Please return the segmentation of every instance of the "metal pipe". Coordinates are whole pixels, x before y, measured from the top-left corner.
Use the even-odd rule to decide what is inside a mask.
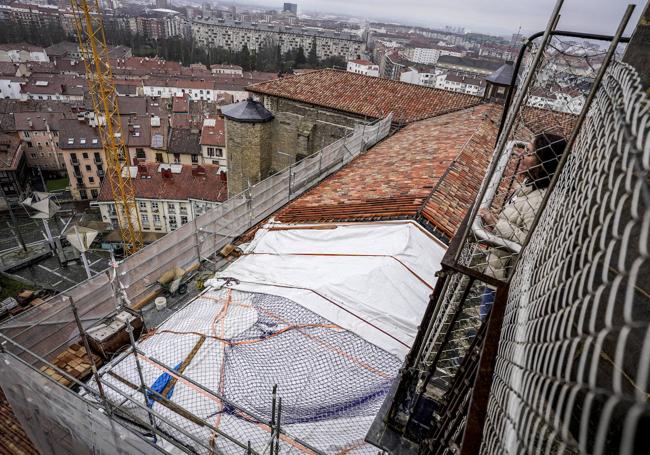
[[[140,386],[143,397],[144,404],[147,410],[149,410],[147,399],[146,388],[143,375],[142,370],[137,354],[134,353],[134,358],[140,382]],[[126,330],[129,336],[130,343],[133,350],[135,351],[135,340],[133,334],[133,327],[130,320],[126,324]],[[152,427],[155,433],[156,424],[154,419],[150,412],[148,412],[148,416]]]
[[[100,380],[97,367],[93,358],[92,351],[91,351],[87,336],[82,323],[79,317],[77,309],[73,299],[68,296],[67,298],[70,305],[85,349],[90,362],[93,375],[98,387],[98,391],[104,407],[109,416],[112,413],[102,386]]]
[[[623,33],[635,8],[635,5],[629,4],[619,24],[616,32],[612,40],[583,107],[577,120],[569,140],[567,144],[551,181],[544,195],[540,205],[535,215],[531,228],[528,232],[522,247],[522,251],[525,250],[545,208],[571,152],[589,110],[613,56]],[[513,265],[511,271],[515,269],[521,257],[521,253],[513,260]],[[511,273],[508,282],[511,278]]]
[[[518,112],[523,103],[524,98],[535,76],[537,67],[539,66],[543,52],[547,45],[559,15],[564,0],[557,0],[541,42],[540,47],[531,65],[530,70],[526,76],[521,88],[517,93],[513,106],[514,112]],[[514,115],[510,115],[497,144],[489,170],[481,186],[477,200],[478,201],[482,200],[487,190],[487,184],[495,170],[500,157],[503,152],[507,139],[510,135],[515,123]],[[464,244],[469,234],[470,227],[467,225],[461,236],[461,244]],[[476,217],[479,205],[475,203],[471,210],[471,217],[472,221]],[[460,249],[456,254],[455,260],[458,261],[460,253]]]

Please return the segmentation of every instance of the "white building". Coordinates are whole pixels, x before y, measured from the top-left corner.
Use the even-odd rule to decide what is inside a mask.
[[[26,83],[26,80],[14,77],[3,77],[0,81],[0,99],[22,99],[21,88],[22,84]]]
[[[240,51],[245,45],[250,49],[258,49],[266,45],[279,45],[282,53],[295,50],[302,47],[306,55],[315,43],[317,58],[322,59],[332,56],[340,56],[348,60],[356,59],[365,51],[365,43],[362,38],[357,35],[347,33],[309,29],[299,27],[260,23],[248,23],[240,21],[228,21],[220,18],[200,17],[192,21],[192,35],[199,45],[206,48],[220,47],[234,51]]]
[[[458,73],[452,72],[446,73],[437,74],[436,79],[435,88],[451,91],[463,93],[471,95],[482,96],[485,90],[485,79],[480,77],[473,77]]]
[[[210,71],[214,74],[231,75],[243,77],[243,68],[237,65],[219,64],[210,65]]]
[[[227,184],[225,176],[217,166],[210,164],[198,166],[175,164],[147,163],[129,167],[132,176],[136,194],[136,206],[143,233],[149,232],[163,234],[170,232],[192,221],[209,209],[217,206],[227,199]],[[108,182],[106,179],[102,185],[101,191],[97,201],[104,222],[108,223],[117,230],[118,218]]]
[[[11,62],[15,63],[36,62],[50,62],[49,58],[46,52],[43,48],[23,43],[19,43],[15,44],[4,44],[0,45],[0,62]]]
[[[425,48],[419,47],[406,48],[401,51],[401,55],[405,58],[415,63],[425,64],[429,65],[437,63],[439,58],[444,55],[448,55],[457,57],[461,57],[465,55],[465,52],[461,49],[453,47],[443,46],[434,46]]]
[[[409,68],[409,70],[404,72],[400,75],[400,81],[414,84],[432,87],[436,87],[436,79],[439,75],[443,74],[442,71],[438,70],[423,71],[421,72],[414,68]]]
[[[357,60],[348,61],[347,66],[347,71],[368,76],[379,77],[379,66],[367,60],[361,59],[355,59]]]
[[[220,170],[227,172],[228,163],[228,159],[226,147],[225,132],[225,122],[223,118],[207,118],[204,121],[201,133],[200,145],[204,163],[210,163],[214,165],[218,165]]]
[[[190,99],[196,101],[212,101],[217,102],[222,100],[225,94],[232,95],[234,102],[246,100],[249,96],[241,84],[221,83],[209,81],[178,79],[148,79],[143,81],[142,90],[144,96],[168,98],[185,96],[185,94],[189,95]]]

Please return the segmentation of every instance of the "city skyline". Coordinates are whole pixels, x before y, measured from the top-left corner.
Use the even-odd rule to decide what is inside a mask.
[[[449,0],[406,0],[400,3],[400,7],[396,12],[394,3],[383,0],[376,1],[360,0],[353,4],[340,0],[305,0],[298,2],[298,12],[306,14],[316,12],[357,17],[363,19],[394,22],[429,27],[459,26],[472,31],[502,35],[506,36],[516,32],[520,26],[523,33],[528,34],[544,29],[556,0],[504,0],[498,3],[498,9],[483,0],[466,0],[462,2],[456,2]],[[558,28],[566,27],[592,33],[613,34],[628,4],[633,4],[637,6],[626,32],[629,36],[643,9],[644,2],[637,0],[566,0],[563,7],[563,13]],[[246,0],[247,4],[278,8],[282,8],[283,2],[274,3],[267,0]],[[589,11],[590,15],[585,15],[584,11]],[[445,14],[438,14],[443,9]],[[231,2],[218,2],[222,4]]]

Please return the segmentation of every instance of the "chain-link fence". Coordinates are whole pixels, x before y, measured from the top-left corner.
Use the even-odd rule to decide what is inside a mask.
[[[510,285],[484,432],[482,453],[519,453],[523,450],[550,453],[641,453],[647,449],[642,430],[650,428],[649,384],[650,306],[648,243],[650,233],[650,101],[642,89],[636,71],[626,64],[614,62],[607,71],[583,126],[528,246],[518,264]]]
[[[276,453],[282,447],[303,446],[280,428],[280,404],[271,401],[271,387],[254,388],[257,398],[252,401],[248,393],[254,382],[239,382],[246,392],[242,395],[229,381],[264,365],[233,365],[246,356],[246,342],[239,343],[236,347],[206,342],[204,334],[173,338],[171,333],[158,335],[174,345],[170,357],[156,361],[134,346],[122,364],[140,365],[120,375],[120,368],[95,376],[95,388],[79,382],[74,376],[51,363],[54,358],[80,339],[80,325],[86,331],[114,313],[124,303],[135,305],[149,301],[161,289],[157,281],[167,270],[179,267],[187,270],[198,266],[200,262],[211,257],[236,238],[389,134],[392,116],[373,124],[358,126],[351,134],[235,196],[117,264],[115,268],[92,278],[3,323],[0,327],[5,355],[26,365],[49,369],[50,375],[61,382],[85,390],[85,402],[111,415],[114,420],[144,435],[144,440],[153,443],[159,439],[164,440],[163,449],[173,446],[190,453],[219,453],[240,450],[250,453]],[[216,386],[209,390],[183,374],[197,353],[203,353],[210,345],[214,353],[222,349],[245,351],[237,355],[222,355],[224,372],[222,384],[205,383]],[[43,409],[43,421],[36,427],[27,429],[36,441],[44,441],[42,431],[66,434],[76,431],[68,422],[56,421],[45,409],[56,408],[64,404],[55,400],[30,401],[30,405]],[[25,379],[31,389],[39,389],[38,395],[48,395],[40,373],[32,370]],[[244,401],[257,411],[263,407],[265,412],[246,411],[235,401]],[[114,425],[99,418],[95,424],[105,428]],[[180,405],[172,400],[170,390],[182,400]],[[119,425],[110,436],[118,437],[123,428]],[[318,419],[316,407],[312,413],[303,418]],[[272,365],[270,354],[259,362]],[[20,388],[16,388],[16,404],[20,401]],[[291,409],[285,409],[285,417],[292,419]],[[91,439],[82,438],[81,446],[90,444]],[[92,361],[87,355],[79,360],[87,363]],[[8,383],[16,379],[4,376],[0,375]],[[353,417],[341,412],[342,420]],[[242,427],[257,428],[252,433]],[[299,426],[301,416],[297,416],[295,424]],[[183,401],[191,392],[193,399]],[[219,418],[223,420],[223,426],[216,423]],[[12,399],[12,388],[6,395]],[[60,387],[57,383],[46,387]],[[165,381],[166,387],[157,387]]]

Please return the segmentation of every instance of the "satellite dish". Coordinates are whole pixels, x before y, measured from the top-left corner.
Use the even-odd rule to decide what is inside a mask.
[[[94,240],[98,236],[98,231],[93,229],[81,226],[74,225],[73,227],[66,232],[66,238],[74,248],[81,252],[87,251]]]

